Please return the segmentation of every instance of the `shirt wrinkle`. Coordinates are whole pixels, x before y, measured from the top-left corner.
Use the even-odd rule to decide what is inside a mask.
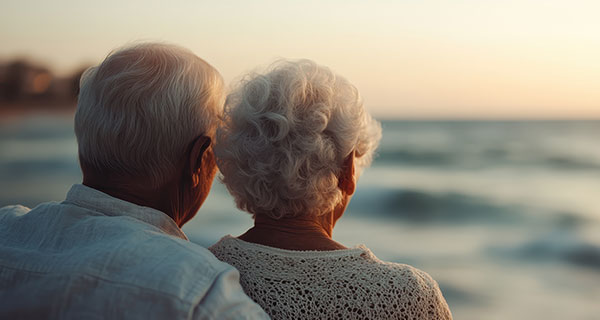
[[[218,260],[205,248],[190,242],[172,219],[163,212],[124,201],[83,185],[74,185],[63,202],[41,204],[31,210],[22,206],[11,206],[0,208],[0,319],[64,319],[94,318],[115,319],[230,319],[268,319],[263,310],[243,293],[238,281],[239,275],[236,269]]]
[[[157,227],[167,234],[173,235],[183,239],[188,240],[187,236],[183,232],[169,216],[163,212],[149,207],[140,206],[111,196],[100,191],[81,184],[75,184],[68,193],[63,203],[76,205],[83,208],[94,210],[108,216],[128,216],[152,225]]]

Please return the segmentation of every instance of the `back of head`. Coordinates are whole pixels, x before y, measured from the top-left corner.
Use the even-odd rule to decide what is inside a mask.
[[[225,124],[218,131],[215,151],[219,168],[223,175],[223,181],[241,209],[256,215],[264,214],[272,218],[293,217],[303,215],[320,215],[334,208],[342,200],[342,193],[338,186],[338,180],[345,158],[355,151],[358,169],[368,166],[381,135],[381,127],[364,109],[361,99],[356,88],[343,78],[309,60],[294,61],[281,61],[275,64],[264,74],[249,75],[228,98],[226,103]]]
[[[224,88],[221,76],[213,67],[187,50],[173,45],[154,43],[145,43],[122,48],[111,53],[100,65],[90,68],[82,75],[77,110],[75,117],[75,128],[82,167],[115,177],[135,178],[147,185],[157,187],[170,179],[192,141],[201,134],[213,137],[221,114],[224,97]]]

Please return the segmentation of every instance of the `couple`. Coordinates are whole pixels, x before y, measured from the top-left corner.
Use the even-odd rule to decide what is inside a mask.
[[[345,210],[362,169],[368,166],[381,134],[380,126],[363,108],[357,89],[343,78],[310,61],[280,62],[263,74],[250,74],[225,100],[223,80],[214,68],[185,49],[170,45],[149,43],[132,46],[113,52],[99,65],[88,70],[82,77],[75,122],[83,184],[73,186],[62,203],[44,203],[32,209],[14,205],[0,209],[0,318],[139,319],[302,319],[451,319],[450,311],[435,281],[428,274],[407,265],[383,262],[363,246],[347,248],[331,239],[332,229]],[[253,215],[255,226],[239,237],[226,236],[207,250],[190,242],[180,228],[195,215],[208,194],[218,167],[238,207]]]

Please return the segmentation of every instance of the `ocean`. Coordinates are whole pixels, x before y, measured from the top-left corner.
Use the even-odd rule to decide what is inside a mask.
[[[382,260],[410,264],[426,271],[437,280],[456,319],[600,319],[600,121],[382,121],[383,139],[373,164],[359,179],[358,188],[346,212],[334,230],[334,239],[348,246],[365,244]],[[32,207],[42,202],[62,200],[71,184],[81,182],[71,116],[30,115],[0,120],[0,206],[18,203]],[[211,194],[197,216],[183,228],[191,240],[206,247],[226,234],[239,235],[252,225],[249,215],[239,211],[220,182],[215,181]]]

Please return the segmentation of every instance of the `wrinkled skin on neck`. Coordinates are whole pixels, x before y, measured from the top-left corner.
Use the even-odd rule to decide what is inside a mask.
[[[163,212],[173,219],[179,227],[183,226],[186,222],[193,218],[209,194],[216,172],[215,158],[211,146],[211,138],[201,135],[191,142],[187,152],[183,155],[172,178],[157,186],[152,186],[145,177],[135,177],[125,176],[109,172],[99,172],[80,159],[83,176],[83,184],[119,199],[139,205],[152,208]]]

